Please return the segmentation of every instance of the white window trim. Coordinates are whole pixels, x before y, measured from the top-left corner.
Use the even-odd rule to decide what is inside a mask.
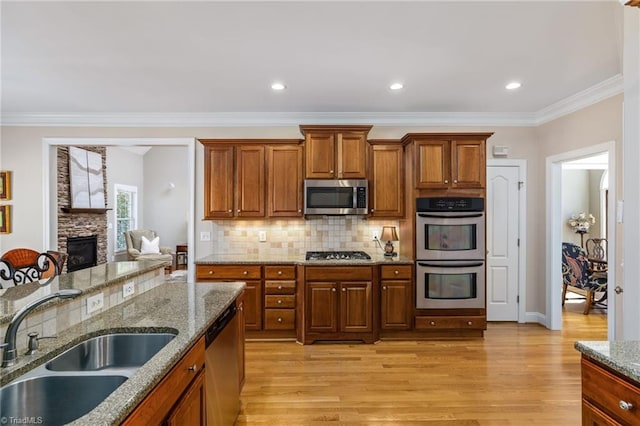
[[[138,223],[138,187],[136,186],[121,184],[114,184],[114,194],[113,205],[115,210],[114,212],[115,232],[113,232],[113,246],[114,254],[120,254],[126,252],[126,247],[123,249],[118,249],[117,244],[117,237],[118,239],[117,231],[118,227],[117,204],[118,191],[134,193],[136,198],[135,202],[133,206],[132,213],[134,220],[134,230]]]

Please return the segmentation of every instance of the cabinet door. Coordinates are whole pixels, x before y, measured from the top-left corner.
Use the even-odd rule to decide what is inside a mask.
[[[451,156],[450,151],[450,141],[446,140],[431,140],[427,141],[420,141],[416,143],[416,161],[415,168],[416,180],[415,184],[416,188],[445,189],[449,187],[451,174],[450,163]]]
[[[263,217],[265,214],[265,204],[264,200],[265,188],[265,153],[264,146],[237,146],[236,202],[236,215],[239,217]]]
[[[175,408],[166,420],[168,426],[200,425],[202,426],[206,425],[206,417],[205,410],[206,404],[205,400],[204,379],[204,370],[202,370],[179,401]]]
[[[244,312],[245,330],[256,330],[258,331],[262,329],[262,285],[261,281],[246,281],[246,285],[244,295]]]
[[[451,170],[452,188],[485,188],[485,183],[486,170],[485,161],[485,140],[465,140],[463,141],[452,141]]]
[[[337,317],[337,283],[321,282],[307,282],[305,285],[306,296],[305,297],[306,328],[308,332],[338,332]]]
[[[331,179],[335,177],[335,140],[333,132],[321,132],[317,133],[307,133],[305,140],[305,144],[306,178],[320,178]]]
[[[233,146],[211,146],[207,145],[205,148],[205,163],[204,214],[205,219],[233,217],[234,199],[234,150]]]
[[[366,179],[366,135],[362,133],[357,133],[345,132],[337,134],[337,142],[338,150],[336,154],[338,168],[337,177],[341,179]]]
[[[582,426],[621,426],[621,423],[613,419],[605,413],[600,410],[596,407],[591,404],[587,401],[583,399],[582,402]]]
[[[301,146],[270,146],[268,149],[268,189],[267,193],[268,205],[268,216],[272,217],[289,216],[302,216],[302,185],[303,181],[302,166],[303,163]]]
[[[372,290],[372,282],[344,282],[340,284],[340,331],[345,332],[371,332],[373,329]]]
[[[396,330],[406,330],[411,328],[412,308],[412,285],[411,281],[398,281],[386,280],[381,282],[381,326],[383,329]]]
[[[403,217],[404,213],[404,198],[403,147],[390,145],[373,145],[371,149],[371,176],[372,174],[370,193],[370,215],[373,217]]]

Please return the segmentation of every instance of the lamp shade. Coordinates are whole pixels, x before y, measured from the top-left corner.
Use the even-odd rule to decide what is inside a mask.
[[[384,241],[399,241],[395,226],[383,226],[383,227],[380,239]]]

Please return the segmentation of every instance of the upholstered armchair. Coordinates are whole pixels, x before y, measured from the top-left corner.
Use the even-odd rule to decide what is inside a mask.
[[[562,305],[564,306],[567,290],[585,296],[586,299],[583,313],[587,315],[594,303],[601,303],[606,299],[607,291],[607,280],[606,276],[596,273],[591,269],[591,265],[584,250],[580,246],[570,243],[562,242],[562,272],[563,280]],[[595,300],[595,293],[602,293],[601,299]]]
[[[172,268],[173,262],[173,253],[169,247],[163,247],[159,246],[159,240],[157,243],[157,249],[153,243],[153,242],[158,236],[154,230],[131,230],[124,232],[127,249],[128,260],[153,260],[164,261],[167,267]],[[147,247],[143,247],[143,236],[146,240],[144,245]],[[151,245],[146,243],[152,243]]]

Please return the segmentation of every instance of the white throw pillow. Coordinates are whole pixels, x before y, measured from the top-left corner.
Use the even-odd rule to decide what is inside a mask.
[[[155,237],[154,239],[150,241],[144,236],[142,236],[141,241],[141,251],[140,249],[141,254],[160,254],[159,245],[159,237]]]

